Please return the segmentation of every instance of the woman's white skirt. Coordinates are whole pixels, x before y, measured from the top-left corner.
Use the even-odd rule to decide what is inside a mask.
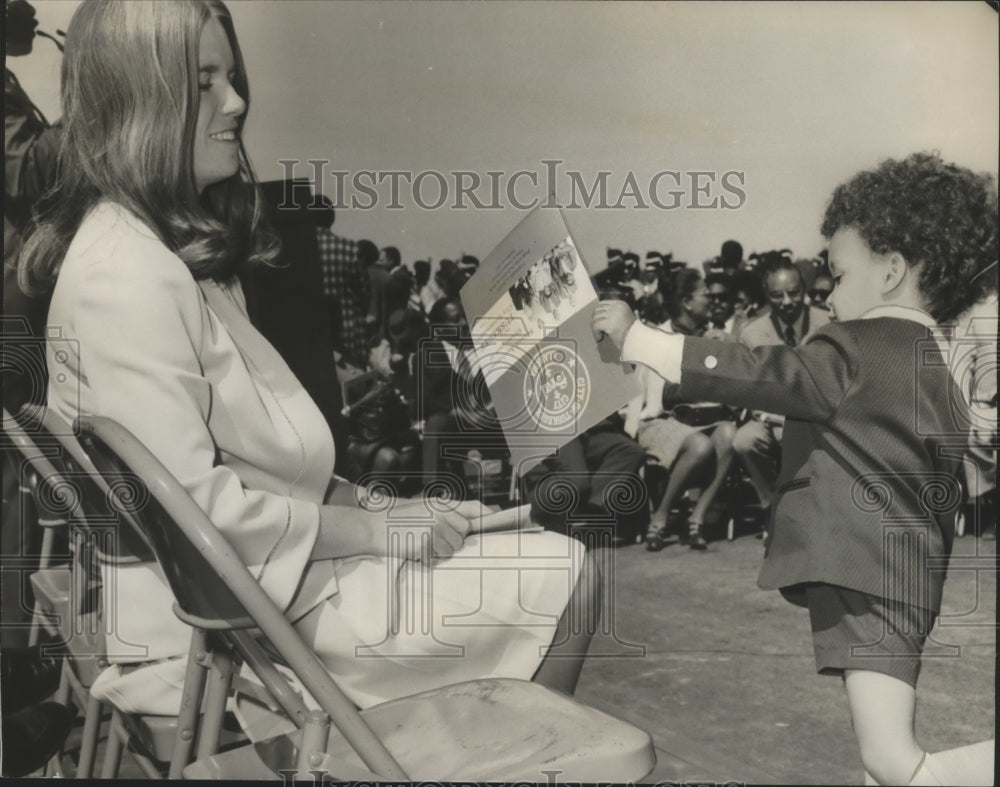
[[[579,542],[551,532],[511,533],[470,536],[458,553],[429,567],[423,563],[368,557],[342,561],[337,566],[338,593],[305,615],[294,625],[327,666],[337,683],[356,704],[363,707],[466,680],[494,677],[531,679],[550,647],[559,620],[576,585],[586,552]]]
[[[360,708],[465,680],[494,677],[531,679],[552,644],[557,625],[581,570],[586,551],[579,542],[551,532],[509,533],[470,536],[452,557],[427,565],[397,559],[362,557],[336,562],[338,592],[293,623],[327,666],[338,685]],[[92,688],[93,695],[127,713],[174,715],[178,714],[187,658],[182,656],[136,665],[114,664],[99,675]],[[247,698],[236,710],[248,732],[257,730],[252,739],[286,730],[281,716]],[[171,615],[164,615],[161,623],[178,628],[180,641],[188,642],[190,630]],[[244,664],[243,678],[256,682]]]

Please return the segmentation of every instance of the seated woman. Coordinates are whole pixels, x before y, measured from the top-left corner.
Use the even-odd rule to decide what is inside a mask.
[[[723,484],[733,457],[732,441],[736,426],[730,421],[718,422],[708,437],[704,428],[687,425],[668,413],[668,409],[681,401],[676,395],[676,386],[665,386],[663,379],[642,365],[636,369],[641,391],[625,408],[625,432],[632,436],[670,472],[664,496],[652,514],[646,538],[646,548],[651,551],[662,550],[668,527],[668,514],[686,490],[705,486],[691,512],[683,538],[692,549],[703,550],[707,548],[703,527],[705,516]],[[682,269],[671,276],[664,298],[672,319],[660,327],[679,333],[698,336],[709,323],[709,302],[705,285],[699,272],[693,269]]]
[[[531,678],[570,692],[575,685],[600,605],[596,568],[580,573],[587,559],[573,542],[554,534],[473,534],[469,520],[482,506],[420,499],[408,505],[432,531],[430,548],[391,546],[393,517],[367,504],[362,491],[333,476],[334,442],[319,410],[276,352],[249,322],[237,274],[249,263],[267,263],[276,251],[265,227],[241,137],[249,101],[246,73],[230,14],[219,0],[109,0],[81,4],[67,33],[62,92],[67,134],[61,154],[62,189],[26,243],[19,270],[22,287],[54,290],[48,323],[64,340],[49,349],[49,407],[68,422],[82,413],[110,417],[131,431],[177,478],[234,547],[271,599],[285,611],[351,699],[362,707],[467,679],[495,676]],[[118,643],[131,645],[111,660],[143,663],[133,670],[115,664],[99,677],[93,692],[128,712],[177,713],[189,631],[172,613],[170,591],[157,567],[145,564],[105,573],[105,621],[113,620]],[[396,626],[391,612],[413,606],[432,628]],[[513,572],[508,569],[519,557],[548,570]],[[546,658],[555,637],[562,658]],[[462,616],[476,625],[444,625]],[[491,570],[499,556],[505,571]]]

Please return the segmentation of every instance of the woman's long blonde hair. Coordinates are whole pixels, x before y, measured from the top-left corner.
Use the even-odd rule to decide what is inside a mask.
[[[265,225],[251,167],[241,140],[238,173],[197,193],[193,169],[193,148],[199,101],[198,79],[200,39],[204,25],[212,16],[221,22],[232,48],[236,73],[232,83],[249,108],[250,99],[243,59],[228,10],[220,0],[86,0],[76,12],[67,31],[61,90],[64,128],[59,150],[56,185],[39,204],[34,227],[20,255],[18,277],[22,289],[35,294],[52,288],[68,247],[81,222],[98,201],[109,200],[132,211],[158,233],[165,244],[187,264],[196,279],[228,279],[250,263],[271,261],[278,253],[277,239]],[[247,113],[237,120],[242,128]]]

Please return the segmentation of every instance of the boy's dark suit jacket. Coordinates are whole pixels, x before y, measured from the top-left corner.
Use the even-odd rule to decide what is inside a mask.
[[[684,345],[681,391],[684,398],[717,401],[786,415],[781,472],[771,518],[771,533],[758,584],[765,589],[781,588],[788,599],[802,604],[802,583],[824,582],[938,611],[947,561],[952,546],[955,513],[962,499],[961,464],[970,428],[966,409],[943,356],[926,325],[893,317],[877,317],[827,325],[800,347],[767,346],[749,349],[741,344],[687,338]]]

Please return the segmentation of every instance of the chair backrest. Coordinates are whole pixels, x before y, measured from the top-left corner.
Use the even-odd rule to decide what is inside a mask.
[[[227,540],[169,471],[126,429],[108,418],[80,417],[78,441],[111,488],[122,478],[140,482],[147,493],[139,506],[132,506],[131,514],[148,539],[182,610],[193,617],[221,621],[250,619],[331,718],[368,768],[380,776],[405,780],[405,774],[331,678],[329,672],[255,580]]]
[[[68,476],[62,460],[63,449],[47,430],[35,421],[42,409],[27,404],[15,417],[3,409],[3,450],[15,449],[21,456],[16,464],[22,484],[33,500],[38,517],[37,524],[49,528],[65,528],[70,543],[71,555],[60,555],[60,561],[68,556],[76,578],[71,593],[75,600],[68,617],[62,616],[63,634],[68,639],[85,632],[78,631],[77,617],[100,609],[100,583],[99,562],[109,562],[116,551],[113,546],[117,540],[113,533],[90,531],[82,505],[81,484],[90,485],[89,479]],[[53,536],[47,534],[43,539],[39,562],[33,568],[48,568],[52,558]],[[32,638],[37,637],[37,630],[32,630]]]
[[[152,548],[131,513],[136,498],[143,494],[131,478],[119,479],[115,489],[111,489],[78,442],[73,428],[47,408],[26,404],[12,420],[23,433],[21,440],[29,439],[48,460],[47,471],[51,473],[49,482],[53,487],[48,497],[64,507],[70,525],[88,533],[98,560],[106,564],[125,565],[156,560]]]
[[[61,474],[53,462],[57,457],[51,447],[42,440],[40,445],[22,422],[3,409],[2,421],[3,449],[7,450],[12,448],[17,450],[30,477],[25,479],[36,500],[44,500],[52,504],[45,507],[56,510],[68,520],[73,517],[82,517],[78,499],[62,481]]]
[[[170,586],[183,618],[189,623],[205,628],[244,628],[253,625],[245,609],[207,559],[204,551],[179,527],[161,502],[163,497],[174,497],[185,490],[161,467],[146,460],[156,460],[137,452],[126,461],[120,457],[113,429],[107,439],[115,444],[116,450],[109,447],[108,442],[92,429],[94,420],[80,419],[82,428],[78,436],[80,446],[107,489],[111,508],[121,513],[123,518],[141,534],[151,553],[149,559],[158,561]],[[197,512],[180,510],[177,515],[189,521],[194,517],[207,518],[196,505]],[[138,446],[138,441],[122,427],[117,427],[125,434]],[[153,493],[156,487],[164,488],[160,495]]]
[[[67,485],[51,460],[52,449],[39,446],[28,431],[7,410],[3,409],[1,448],[9,464],[5,464],[5,472],[13,471],[17,477],[18,495],[29,495],[34,507],[17,507],[22,519],[17,522],[5,522],[4,527],[22,527],[29,524],[44,529],[37,554],[29,555],[36,541],[23,530],[16,543],[23,552],[5,555],[5,560],[17,562],[22,557],[33,558],[28,565],[29,570],[48,569],[54,557],[61,563],[70,556],[60,549],[61,554],[55,556],[56,530],[69,534],[70,521],[81,517],[78,500],[71,487]],[[89,558],[78,563],[90,578],[96,578],[97,568]],[[87,609],[95,603],[95,599],[89,598],[82,602]],[[37,637],[37,630],[33,625],[31,638]]]

